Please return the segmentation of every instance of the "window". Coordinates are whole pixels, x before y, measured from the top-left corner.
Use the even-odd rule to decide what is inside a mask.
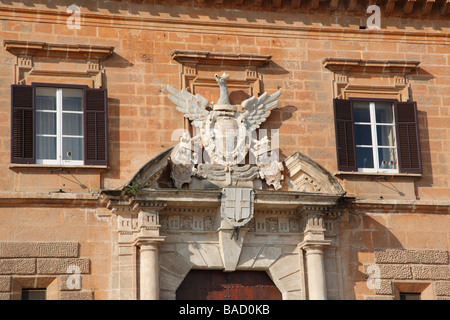
[[[84,86],[72,86],[41,84],[30,85],[12,85],[12,126],[11,163],[30,163],[49,165],[107,165],[107,98],[105,89],[90,89]]]
[[[354,130],[356,149],[356,155],[358,171],[365,172],[398,172],[395,131],[392,103],[386,102],[364,102],[354,101],[353,106]]]
[[[83,152],[83,89],[58,88],[36,87],[35,107],[36,117],[36,163],[41,164],[75,164],[82,165],[84,161]]]
[[[406,292],[408,293],[400,292],[399,294],[400,300],[421,300],[421,293],[412,293]]]
[[[42,289],[22,289],[22,293],[21,300],[46,300],[46,289],[44,288]]]
[[[340,171],[392,173],[422,173],[418,134],[416,102],[400,102],[392,100],[372,99],[353,99],[349,100],[335,99],[334,103],[338,165]]]

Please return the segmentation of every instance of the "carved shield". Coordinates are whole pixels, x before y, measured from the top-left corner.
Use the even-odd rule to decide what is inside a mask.
[[[235,165],[244,160],[249,148],[249,140],[247,136],[247,131],[244,123],[238,121],[237,116],[231,117],[224,117],[219,115],[215,112],[212,112],[210,117],[205,122],[205,128],[202,138],[203,143],[212,163],[224,165]]]
[[[243,226],[253,218],[254,206],[254,193],[253,189],[249,188],[224,188],[222,192],[221,214],[224,219],[228,222],[234,227],[239,227]]]

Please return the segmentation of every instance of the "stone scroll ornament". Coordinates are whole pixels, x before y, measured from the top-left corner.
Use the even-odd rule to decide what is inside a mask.
[[[282,185],[282,164],[272,153],[270,140],[266,136],[259,140],[255,139],[255,130],[267,119],[271,112],[277,105],[281,90],[270,95],[266,92],[258,97],[252,97],[242,102],[241,106],[230,104],[227,83],[229,76],[225,73],[220,76],[216,74],[215,79],[220,87],[220,96],[219,101],[210,107],[210,102],[200,94],[193,94],[184,89],[180,91],[168,85],[169,99],[177,105],[176,109],[184,114],[198,130],[196,136],[192,137],[186,131],[171,156],[172,166],[171,176],[176,188],[181,188],[183,184],[191,182],[193,176],[200,178],[226,182],[226,186],[232,186],[241,181],[251,181],[257,178],[264,179],[268,185],[272,185],[276,189],[280,189]],[[242,165],[250,151],[253,155],[256,163]],[[199,156],[202,152],[203,147],[207,154],[203,163],[199,163]]]

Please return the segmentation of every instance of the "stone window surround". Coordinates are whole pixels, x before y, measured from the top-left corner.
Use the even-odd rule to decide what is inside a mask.
[[[65,83],[72,81],[85,84],[92,88],[102,88],[104,75],[105,71],[101,62],[113,53],[114,47],[92,45],[52,43],[30,41],[10,40],[4,40],[3,45],[7,51],[16,56],[15,72],[14,77],[14,84],[29,84],[36,78],[54,79],[54,83]],[[44,65],[55,61],[84,63],[85,71],[80,71],[79,65],[75,70],[66,68],[63,63],[59,63],[59,68],[47,67]],[[48,81],[33,81],[36,82],[49,82]],[[35,65],[39,62],[39,68]]]
[[[82,287],[82,276],[90,273],[90,259],[79,257],[79,242],[33,242],[11,241],[2,241],[0,244],[0,300],[20,300],[23,288],[29,289],[42,288],[46,288],[48,300],[93,300],[93,292]],[[77,266],[80,271],[80,288],[69,288],[67,284],[67,279],[74,273],[67,273],[67,266]]]

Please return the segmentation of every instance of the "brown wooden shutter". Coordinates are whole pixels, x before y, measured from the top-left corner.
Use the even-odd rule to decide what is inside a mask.
[[[107,165],[108,161],[108,141],[107,110],[107,93],[106,89],[85,89],[85,124],[84,128],[85,134],[85,165]]]
[[[334,99],[335,126],[336,134],[336,142],[337,154],[338,170],[343,171],[357,171],[356,152],[354,136],[354,131],[353,114],[351,100]]]
[[[395,105],[396,127],[398,156],[399,160],[399,173],[422,173],[422,166],[420,152],[420,147],[417,114],[417,106],[416,102],[396,102]]]
[[[35,163],[35,121],[34,98],[34,89],[32,86],[22,85],[11,85],[11,103],[12,107],[11,116],[11,163],[24,163],[31,164]]]

